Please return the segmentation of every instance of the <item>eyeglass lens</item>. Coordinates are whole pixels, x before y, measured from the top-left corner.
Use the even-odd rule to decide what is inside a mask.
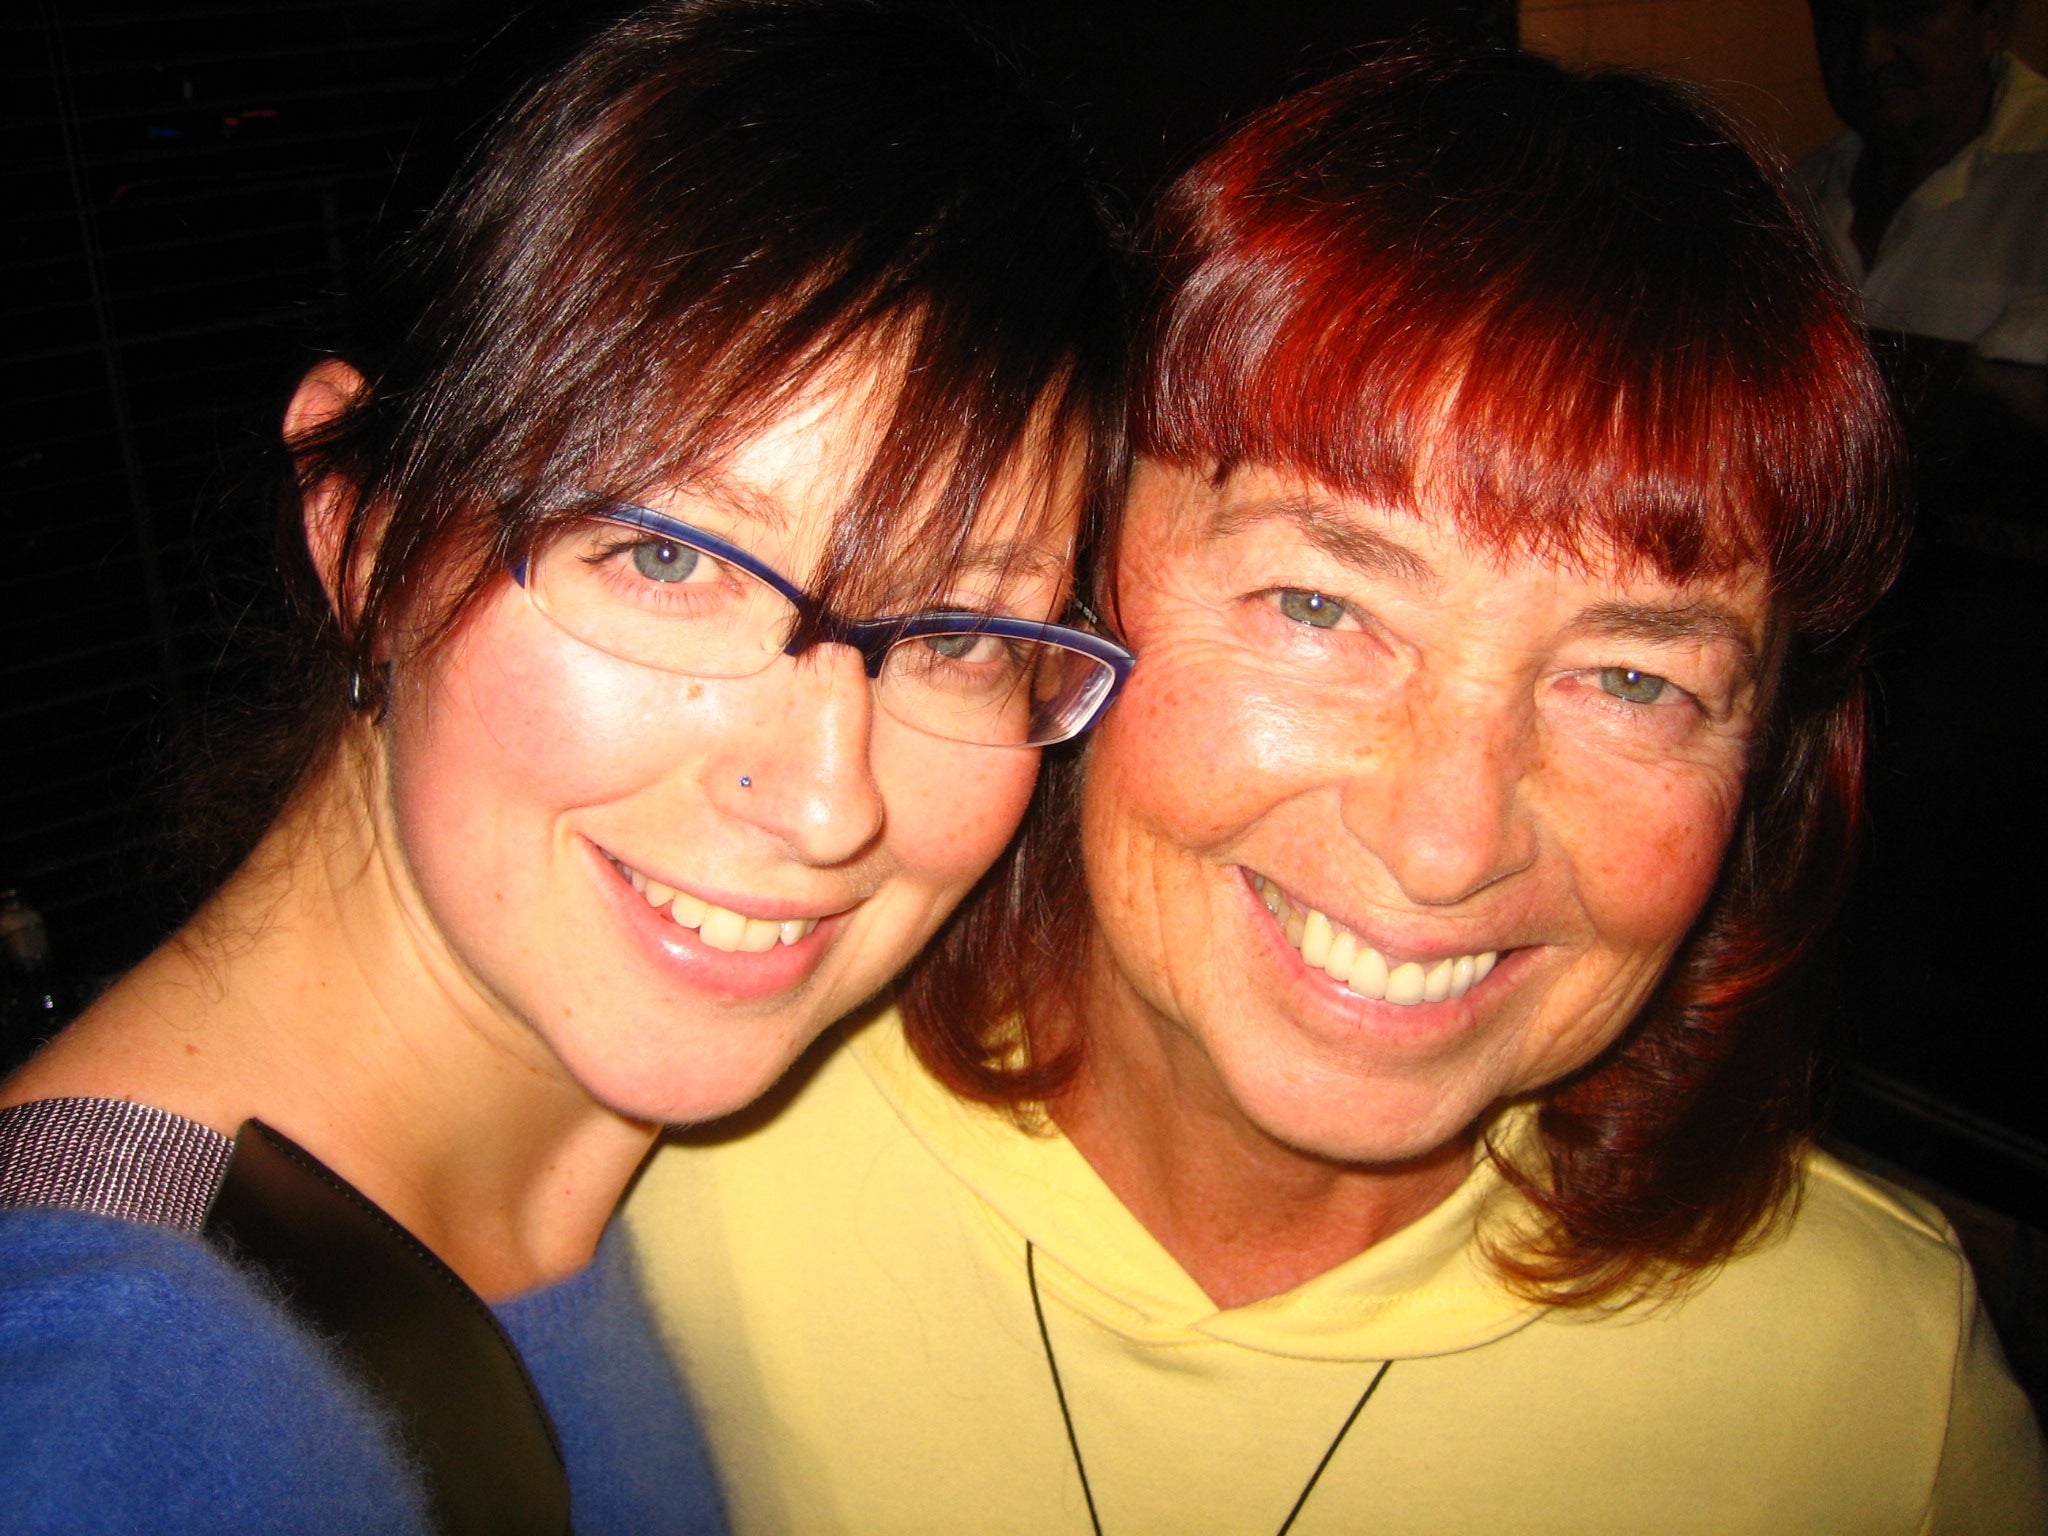
[[[741,677],[761,672],[784,650],[800,617],[791,600],[754,574],[682,539],[622,524],[599,522],[576,526],[546,543],[529,561],[526,585],[536,605],[566,632],[604,652],[653,668],[695,677]],[[975,629],[973,615],[964,615],[957,632],[923,625],[890,648],[875,682],[876,702],[898,721],[935,736],[972,743],[1025,746],[1064,740],[1086,725],[1114,679],[1113,669],[1095,657],[1048,640],[1007,637]]]

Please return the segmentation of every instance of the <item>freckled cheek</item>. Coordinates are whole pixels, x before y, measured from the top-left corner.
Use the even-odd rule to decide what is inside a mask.
[[[1316,733],[1298,717],[1301,712],[1259,680],[1240,677],[1231,669],[1169,654],[1149,657],[1098,731],[1089,762],[1087,806],[1092,838],[1129,834],[1142,822],[1160,837],[1195,849],[1225,840],[1296,789],[1314,770]]]
[[[458,800],[495,781],[523,800],[561,808],[601,804],[627,796],[669,774],[698,744],[728,731],[745,702],[732,686],[714,687],[624,664],[559,636],[506,634],[478,632],[448,658],[433,681],[414,699],[402,697],[397,711],[401,761],[436,764],[432,777]]]
[[[1577,830],[1574,861],[1579,896],[1608,948],[1647,952],[1668,948],[1683,937],[1711,893],[1722,862],[1738,801],[1733,785],[1695,782],[1641,787],[1633,795],[1609,790],[1603,803],[1589,804]]]
[[[1036,780],[1038,753],[956,745],[887,727],[876,736],[870,767],[885,806],[887,851],[900,869],[950,890],[971,885],[1000,854],[1022,819]]]

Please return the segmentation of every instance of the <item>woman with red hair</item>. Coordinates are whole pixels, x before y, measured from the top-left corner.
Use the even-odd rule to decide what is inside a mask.
[[[1851,308],[1777,173],[1717,111],[1678,88],[1622,74],[1577,78],[1531,57],[1418,55],[1368,65],[1256,116],[1173,187],[1157,230],[1158,289],[1137,375],[1138,473],[1099,596],[1139,662],[1101,734],[1043,785],[1024,840],[945,933],[902,1000],[821,1067],[773,1123],[660,1155],[634,1201],[657,1292],[700,1394],[743,1531],[1261,1531],[2037,1531],[2048,1516],[2040,1436],[1978,1308],[1968,1267],[1939,1214],[1812,1149],[1816,954],[1845,879],[1859,821],[1865,626],[1902,553],[1896,432]]]

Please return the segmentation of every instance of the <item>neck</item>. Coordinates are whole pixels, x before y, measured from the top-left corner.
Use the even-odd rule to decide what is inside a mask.
[[[1056,1122],[1122,1202],[1220,1308],[1238,1307],[1284,1293],[1370,1248],[1436,1207],[1461,1184],[1470,1166],[1472,1138],[1458,1138],[1421,1159],[1386,1166],[1345,1164],[1287,1145],[1252,1122],[1237,1105],[1202,1048],[1172,1021],[1159,1016],[1115,981],[1095,985],[1078,1021],[1088,1043],[1083,1070],[1051,1109]]]
[[[145,960],[0,1091],[0,1103],[75,1094],[132,1099],[162,1107],[232,1135],[246,1119],[259,1118],[306,1147],[412,1231],[488,1299],[500,1299],[565,1276],[584,1265],[658,1128],[624,1119],[591,1100],[530,1029],[504,1011],[441,943],[419,908],[389,834],[367,810],[382,800],[348,755],[275,825],[245,865],[177,936]]]

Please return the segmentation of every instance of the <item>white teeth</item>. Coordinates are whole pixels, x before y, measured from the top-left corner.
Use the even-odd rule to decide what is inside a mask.
[[[1454,961],[1446,958],[1428,969],[1425,977],[1424,1000],[1431,1002],[1442,1001],[1449,996],[1453,975]]]
[[[1359,946],[1355,936],[1349,930],[1337,929],[1328,954],[1323,962],[1323,969],[1330,975],[1341,982],[1348,981],[1359,953]]]
[[[1418,962],[1405,962],[1391,969],[1387,980],[1386,1001],[1401,1005],[1412,1005],[1425,1000],[1425,972]]]
[[[707,912],[699,928],[700,938],[709,946],[727,952],[735,952],[741,949],[748,921],[743,915],[725,908],[713,907]]]
[[[1263,876],[1253,876],[1255,891],[1308,964],[1321,970],[1359,996],[1405,1006],[1460,998],[1489,974],[1498,959],[1496,951],[1445,957],[1431,962],[1407,961],[1391,965],[1383,954],[1318,910],[1301,908]]]
[[[1304,961],[1314,967],[1321,968],[1326,965],[1334,938],[1334,930],[1325,915],[1318,911],[1311,910],[1304,921],[1299,945]]]
[[[1384,956],[1373,947],[1360,945],[1358,955],[1346,984],[1355,994],[1376,1000],[1386,997],[1389,970]]]
[[[820,919],[811,917],[779,921],[752,918],[715,905],[649,877],[623,863],[616,866],[655,909],[667,907],[670,918],[681,927],[695,929],[706,945],[727,952],[765,953],[781,945],[794,945],[815,930]]]

